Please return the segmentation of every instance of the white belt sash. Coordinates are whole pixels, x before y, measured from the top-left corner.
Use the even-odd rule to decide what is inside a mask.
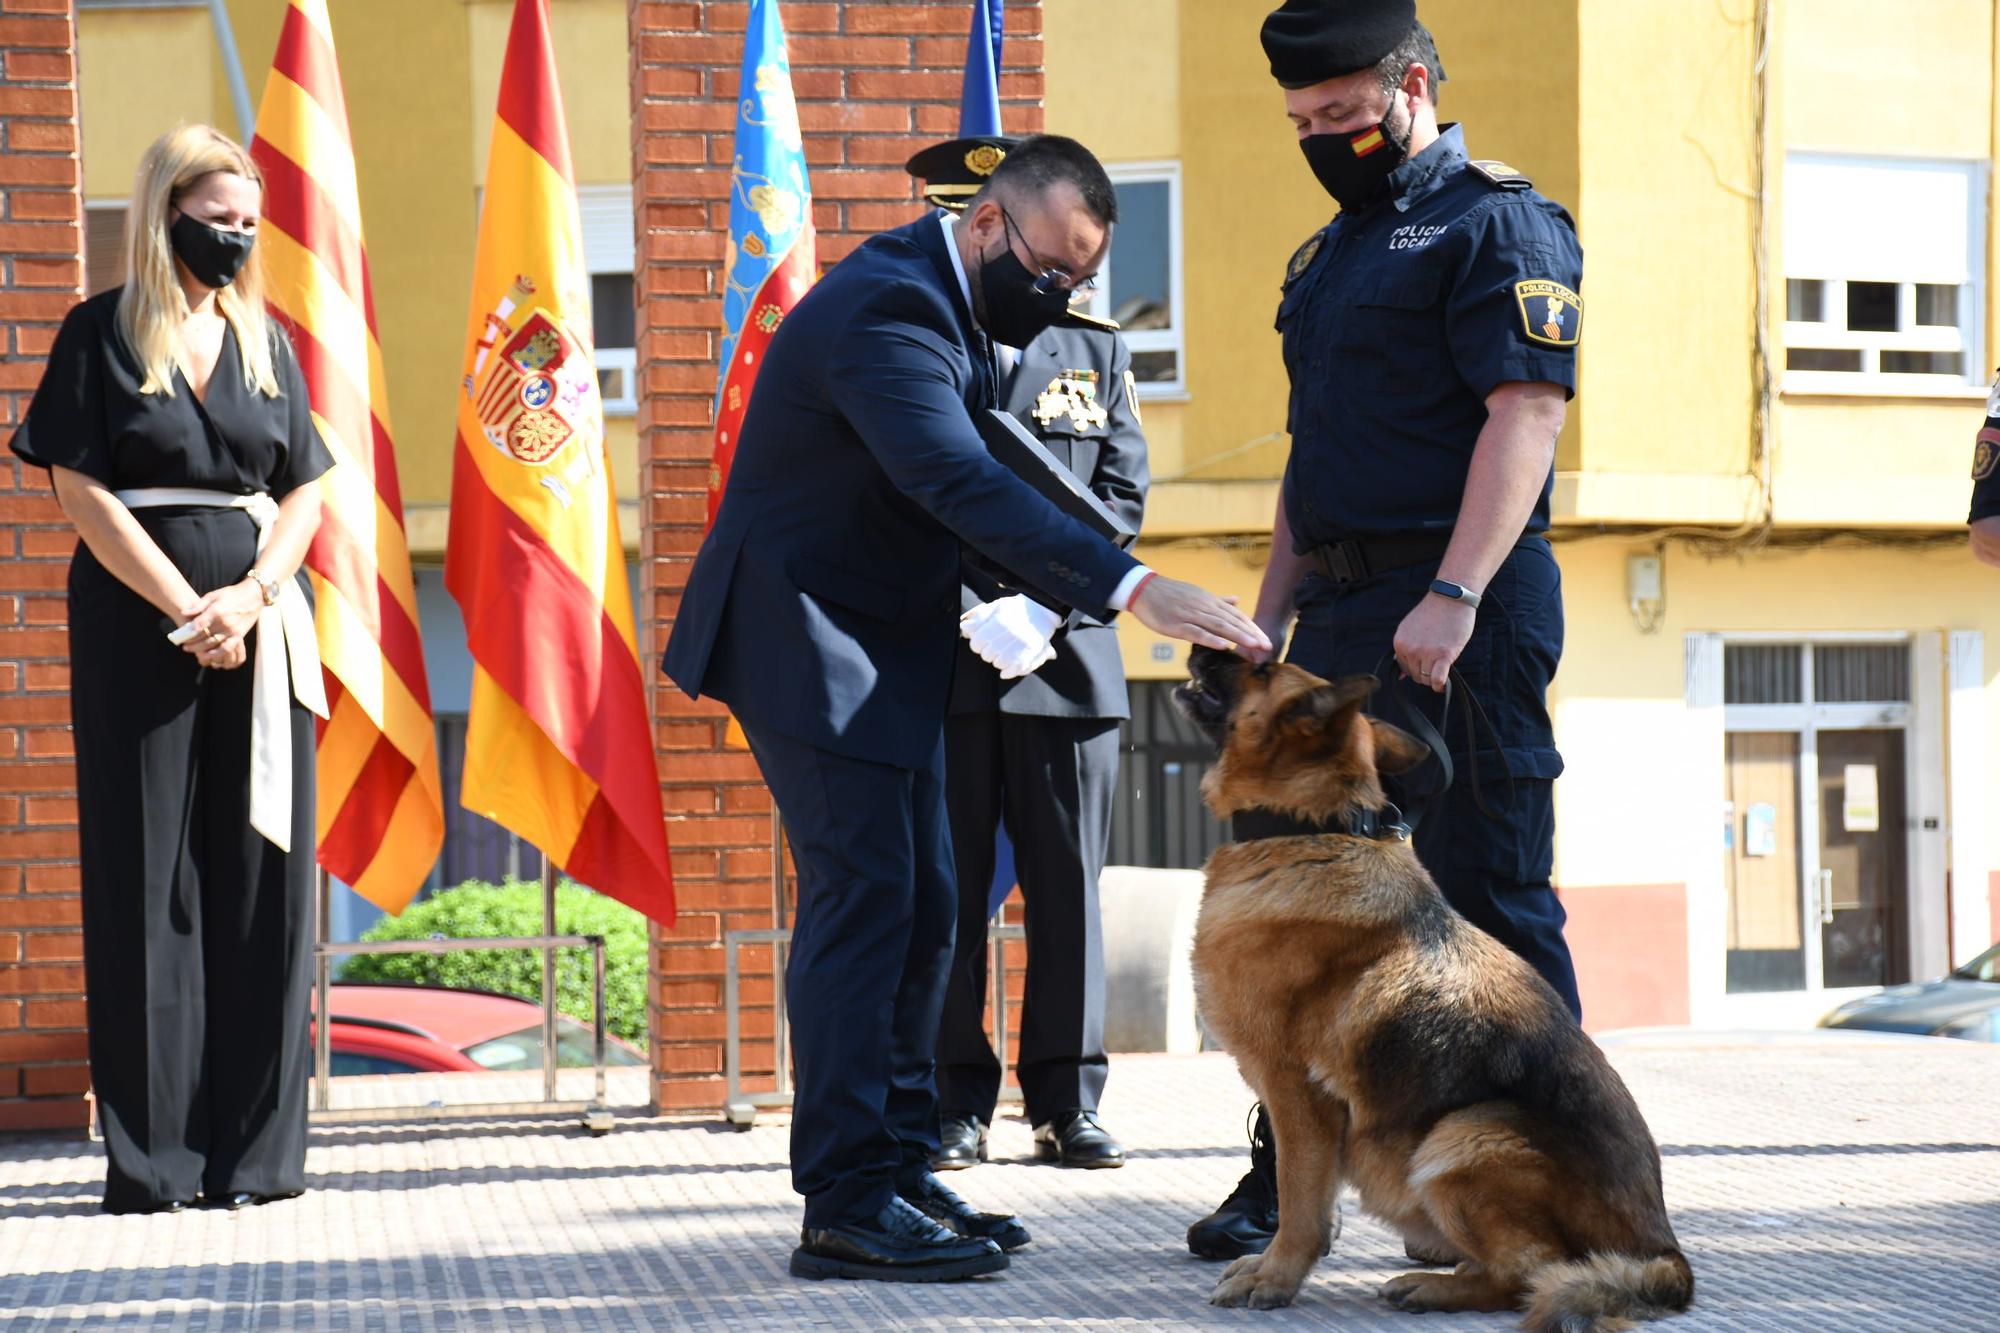
[[[253,828],[282,851],[289,851],[293,795],[289,704],[292,696],[321,719],[328,716],[313,616],[294,578],[283,580],[276,603],[262,608],[256,622],[258,641],[252,665],[253,677],[250,822]],[[151,487],[113,492],[129,508],[184,506],[244,509],[257,527],[257,551],[264,552],[279,506],[268,494],[240,495],[198,488]]]

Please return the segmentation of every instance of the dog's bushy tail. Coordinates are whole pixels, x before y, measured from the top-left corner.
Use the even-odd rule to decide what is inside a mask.
[[[1612,1333],[1631,1328],[1635,1322],[1660,1319],[1686,1309],[1693,1299],[1693,1272],[1681,1252],[1676,1248],[1651,1259],[1617,1254],[1594,1254],[1584,1260],[1556,1263],[1543,1268],[1530,1279],[1528,1307],[1522,1326],[1534,1333]]]

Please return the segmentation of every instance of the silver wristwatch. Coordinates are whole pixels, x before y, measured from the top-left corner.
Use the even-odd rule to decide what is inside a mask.
[[[279,598],[282,588],[282,581],[267,578],[257,569],[253,567],[248,572],[246,577],[252,581],[259,587],[263,603],[267,607],[275,604]]]

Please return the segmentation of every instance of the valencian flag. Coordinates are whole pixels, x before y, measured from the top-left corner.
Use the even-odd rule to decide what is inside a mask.
[[[721,500],[748,401],[767,346],[782,321],[816,278],[816,236],[811,213],[811,195],[777,0],[752,0],[744,50],[730,192],[730,246],[723,268],[723,323],[707,516],[712,525]]]
[[[712,525],[722,499],[741,426],[765,350],[785,316],[817,278],[816,235],[811,213],[811,193],[777,0],[752,0],[746,33],[730,189],[730,246],[723,265],[723,336],[720,344],[714,439],[707,497],[707,522]],[[747,749],[747,740],[732,716],[724,744]]]
[[[672,883],[650,720],[640,667],[593,356],[589,277],[545,0],[516,0],[501,76],[480,218],[457,428],[446,583],[462,610],[474,665],[461,803],[519,834],[575,878],[671,926],[674,918]]]
[[[315,589],[317,632],[329,706],[317,743],[318,860],[334,875],[387,912],[400,912],[426,880],[442,843],[443,813],[435,742],[359,208],[353,151],[325,0],[290,0],[250,150],[266,181],[259,241],[267,271],[269,304],[291,334],[319,430],[338,464],[322,478],[323,518],[305,561]]]

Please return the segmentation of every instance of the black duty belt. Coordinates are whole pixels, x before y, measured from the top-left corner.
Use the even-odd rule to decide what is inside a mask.
[[[1392,533],[1363,535],[1340,539],[1310,547],[1307,552],[1319,573],[1335,584],[1357,583],[1399,569],[1441,561],[1450,542],[1451,532],[1442,531],[1425,533]],[[1517,547],[1537,538],[1540,534],[1525,534],[1516,542]]]

